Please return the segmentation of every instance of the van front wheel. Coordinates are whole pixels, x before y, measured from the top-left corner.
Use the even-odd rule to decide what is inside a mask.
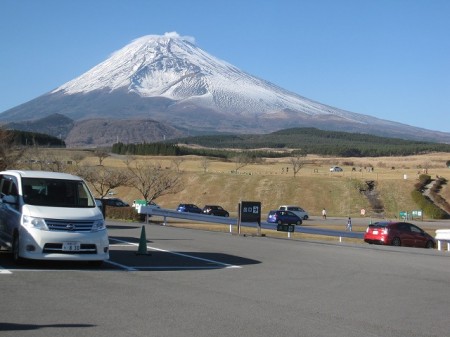
[[[24,263],[24,259],[20,257],[20,241],[19,234],[17,233],[15,234],[14,234],[12,250],[13,260],[16,265],[20,265]]]

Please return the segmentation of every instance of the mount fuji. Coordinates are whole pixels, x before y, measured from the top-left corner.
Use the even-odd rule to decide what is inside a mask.
[[[13,122],[16,129],[23,122],[32,129],[33,121],[51,117],[55,114],[62,115],[74,121],[73,126],[64,136],[69,146],[110,145],[120,137],[120,141],[130,142],[155,141],[187,135],[224,132],[231,133],[264,133],[292,127],[316,127],[320,129],[374,134],[383,136],[442,142],[450,142],[450,134],[428,130],[343,110],[319,103],[283,89],[269,82],[251,75],[224,61],[212,56],[195,45],[191,38],[182,37],[175,33],[167,33],[161,36],[150,35],[139,38],[114,53],[107,59],[82,75],[39,97],[0,114],[0,121],[7,124]],[[160,128],[161,132],[145,132],[142,121],[150,121],[154,128]],[[95,127],[91,127],[91,136],[85,137],[89,121],[95,121]],[[134,125],[143,132],[130,132]],[[123,123],[125,130],[120,130],[120,120],[127,120]]]

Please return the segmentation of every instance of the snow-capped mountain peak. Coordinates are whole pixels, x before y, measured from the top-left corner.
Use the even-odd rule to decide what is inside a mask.
[[[450,141],[449,134],[412,127],[407,125],[346,111],[313,101],[249,74],[230,64],[209,54],[197,46],[193,38],[172,32],[161,35],[149,35],[136,39],[113,54],[104,61],[80,76],[64,84],[53,91],[5,112],[0,115],[0,120],[4,122],[33,120],[60,113],[76,122],[94,120],[95,130],[102,120],[152,120],[190,134],[223,132],[242,133],[260,133],[295,127],[315,127],[321,129],[365,133],[410,139]],[[87,136],[83,134],[85,144],[98,143],[94,135]],[[130,142],[145,136],[140,135],[129,136]]]
[[[338,114],[342,117],[354,119],[341,110],[331,108],[287,91],[268,82],[247,74],[236,67],[207,53],[195,45],[192,38],[184,38],[175,33],[167,33],[161,36],[150,35],[139,38],[114,53],[106,60],[82,75],[56,89],[53,93],[62,92],[66,94],[88,93],[97,90],[107,90],[112,91],[121,89],[138,94],[143,97],[165,97],[176,101],[180,103],[188,101],[210,109],[218,109],[226,113],[250,115],[258,115],[283,111],[283,109],[294,110],[310,115],[328,113]]]

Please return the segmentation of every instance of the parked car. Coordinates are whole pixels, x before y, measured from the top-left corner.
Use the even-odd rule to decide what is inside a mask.
[[[229,212],[224,209],[220,206],[216,205],[205,205],[203,209],[203,213],[209,215],[220,216],[229,217]]]
[[[369,225],[364,235],[364,241],[370,244],[378,244],[398,246],[405,246],[429,248],[435,248],[435,240],[433,237],[417,226],[413,224],[405,222],[376,222],[376,223]]]
[[[301,225],[302,223],[302,219],[294,213],[290,211],[272,210],[268,213],[267,222],[272,223],[276,223],[280,225],[283,224],[290,224]]]
[[[89,261],[95,264],[100,264],[109,258],[109,242],[107,230],[103,216],[92,195],[86,183],[82,178],[67,173],[21,170],[9,170],[0,172],[0,246],[12,251],[13,260],[18,264],[25,259],[40,260],[64,260]]]
[[[95,199],[101,202],[103,206],[122,207],[129,207],[129,204],[122,200],[118,198],[97,198]]]
[[[290,205],[283,205],[279,207],[279,210],[287,211],[291,211],[292,212],[298,216],[303,220],[307,220],[309,218],[309,214],[305,210],[298,206]]]
[[[202,213],[202,209],[197,206],[194,204],[186,204],[182,203],[177,207],[177,211],[180,212],[198,213]]]
[[[343,169],[341,167],[337,166],[334,166],[330,168],[330,172],[343,172]]]

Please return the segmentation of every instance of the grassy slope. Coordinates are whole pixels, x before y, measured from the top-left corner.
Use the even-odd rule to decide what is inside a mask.
[[[181,193],[161,197],[156,201],[164,207],[174,208],[181,202],[194,203],[201,207],[206,204],[220,204],[234,214],[240,200],[261,201],[264,214],[282,204],[297,204],[308,210],[311,215],[319,215],[323,207],[327,209],[329,216],[359,216],[361,208],[365,208],[371,216],[370,207],[364,195],[359,192],[359,186],[365,186],[365,180],[376,180],[376,188],[385,207],[385,217],[395,219],[400,211],[410,211],[418,208],[411,198],[411,193],[418,176],[417,163],[428,160],[435,163],[437,157],[430,156],[426,158],[405,158],[392,164],[381,158],[376,159],[374,172],[366,172],[363,167],[368,164],[368,159],[360,159],[362,163],[354,162],[357,172],[352,172],[352,166],[344,166],[344,173],[332,173],[328,171],[330,163],[341,163],[338,159],[325,158],[315,159],[313,164],[306,165],[294,178],[292,172],[286,173],[286,169],[289,165],[287,159],[256,165],[250,165],[240,169],[241,174],[231,174],[235,164],[211,160],[206,174],[200,166],[200,158],[193,157],[185,158],[180,167],[186,187]],[[125,188],[116,189],[118,196],[130,201],[139,197],[136,191]],[[450,180],[450,170],[437,166],[428,170],[429,175],[438,174]],[[165,167],[171,167],[171,159],[158,157],[147,159],[153,162],[157,161]],[[394,157],[388,159],[394,162]],[[358,171],[361,164],[362,171]],[[393,166],[400,167],[393,170]]]
[[[161,197],[155,201],[163,207],[174,208],[181,202],[192,202],[201,207],[209,203],[217,203],[229,210],[234,217],[239,200],[262,201],[263,215],[282,204],[297,204],[305,208],[312,215],[319,215],[324,206],[327,210],[329,216],[359,216],[361,208],[365,208],[370,216],[368,201],[359,191],[359,187],[364,185],[366,180],[374,180],[385,208],[385,217],[395,219],[400,211],[417,210],[417,205],[411,200],[411,193],[423,166],[428,168],[428,174],[433,178],[437,175],[444,177],[450,181],[450,169],[445,168],[445,162],[450,159],[450,153],[435,153],[431,154],[403,157],[353,158],[340,158],[313,156],[307,155],[307,162],[294,179],[288,158],[268,160],[261,164],[246,166],[239,170],[241,174],[232,174],[236,164],[212,159],[208,161],[208,170],[204,174],[200,157],[190,156],[182,157],[180,168],[186,188],[180,193]],[[142,198],[135,189],[124,187],[115,189],[117,196],[131,203],[135,199]],[[137,157],[141,160],[160,164],[168,169],[173,168],[173,157]],[[125,168],[124,160],[132,160],[129,158],[115,155],[105,159],[104,165]],[[68,150],[52,150],[54,156],[69,160],[74,151]],[[98,159],[90,152],[85,152],[90,156],[82,161],[82,165],[98,165]],[[329,167],[333,165],[339,165],[344,168],[344,173],[329,173]],[[441,193],[445,199],[450,200],[450,186],[444,186]],[[374,172],[369,172],[363,168],[370,165],[374,166]],[[352,167],[356,167],[356,172],[352,172]]]

